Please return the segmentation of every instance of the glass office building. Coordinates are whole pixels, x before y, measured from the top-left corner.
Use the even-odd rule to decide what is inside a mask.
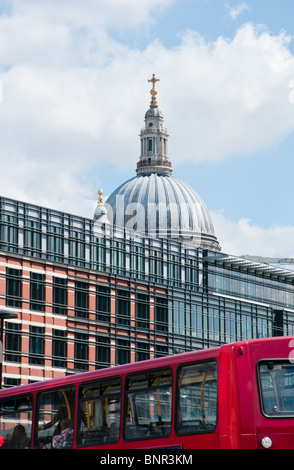
[[[18,313],[18,318],[5,322],[3,376],[5,387],[88,370],[152,358],[199,348],[206,348],[236,340],[294,334],[294,272],[288,270],[222,253],[207,209],[196,193],[171,175],[171,165],[167,153],[167,132],[162,126],[162,115],[158,110],[153,82],[153,92],[150,107],[145,116],[145,127],[141,132],[141,153],[136,176],[122,185],[103,203],[101,190],[93,220],[0,196],[0,259],[1,271],[0,294],[1,307]]]

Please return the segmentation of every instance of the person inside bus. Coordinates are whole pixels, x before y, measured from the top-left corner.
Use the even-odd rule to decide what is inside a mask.
[[[66,418],[61,421],[60,426],[61,433],[58,435],[53,436],[52,445],[53,448],[63,448],[70,447],[73,441],[73,431],[72,427],[71,420],[67,418]]]
[[[14,429],[10,440],[8,446],[9,449],[25,449],[27,444],[27,438],[25,429],[23,425],[19,424],[17,425],[16,425]]]
[[[38,427],[38,431],[49,429],[57,423],[57,431],[55,431],[59,434],[61,432],[60,427],[60,422],[64,419],[68,417],[67,408],[62,406],[63,407],[60,407],[58,411],[53,417],[51,421],[43,425]]]

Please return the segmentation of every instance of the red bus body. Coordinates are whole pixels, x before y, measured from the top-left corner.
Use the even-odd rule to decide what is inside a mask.
[[[257,370],[260,361],[281,359],[289,362],[291,355],[291,337],[280,337],[246,341],[171,356],[79,374],[23,386],[0,390],[0,401],[4,398],[32,394],[35,403],[38,394],[43,391],[73,385],[78,392],[80,384],[103,378],[120,376],[122,383],[122,413],[124,408],[124,384],[127,377],[131,374],[168,367],[172,370],[175,378],[178,368],[183,364],[200,363],[213,359],[218,363],[217,404],[217,418],[215,430],[209,433],[190,435],[177,435],[174,424],[175,418],[176,379],[173,380],[173,411],[171,431],[168,437],[133,441],[125,441],[123,431],[123,418],[120,423],[120,436],[117,443],[97,446],[102,449],[158,449],[162,448],[201,449],[212,449],[216,448],[229,449],[250,449],[262,448],[261,440],[265,437],[270,438],[272,442],[271,449],[294,448],[294,412],[291,416],[266,417],[262,410]],[[33,413],[32,436],[34,433],[35,409]],[[72,448],[77,448],[75,435]],[[34,447],[32,438],[32,448]]]

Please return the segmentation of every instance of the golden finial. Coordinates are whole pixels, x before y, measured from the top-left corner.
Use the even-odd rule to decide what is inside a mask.
[[[98,192],[98,204],[103,204],[103,201],[102,196],[103,192],[102,189],[99,189]]]
[[[161,79],[155,79],[155,74],[153,74],[152,79],[148,80],[149,83],[150,81],[153,85],[152,90],[151,88],[150,93],[152,97],[150,104],[151,107],[157,107],[158,105],[156,98],[157,92],[157,90],[155,90],[155,83]]]

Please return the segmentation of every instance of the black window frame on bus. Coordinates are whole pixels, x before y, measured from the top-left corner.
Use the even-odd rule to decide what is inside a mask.
[[[9,440],[5,439],[5,438],[2,433],[1,426],[0,429],[0,434],[5,440],[1,443],[0,449],[27,449],[31,447],[32,437],[33,422],[34,410],[34,399],[33,394],[29,393],[23,394],[3,397],[0,401],[0,407],[3,402],[10,403],[8,402],[15,403],[14,410],[9,411],[2,413],[0,409],[0,421],[2,424],[2,416],[6,416],[15,414],[20,413],[24,413],[31,412],[30,420],[29,435],[28,434],[28,430],[24,425],[28,422],[27,418],[23,420],[20,419],[16,422]],[[17,402],[23,403],[30,401],[30,406],[22,408],[16,407]]]
[[[114,376],[110,375],[109,377],[105,376],[94,380],[82,382],[79,385],[77,395],[77,413],[76,436],[76,446],[79,448],[99,446],[110,444],[114,444],[119,441],[121,428],[123,404],[123,385],[121,376]],[[105,426],[105,423],[102,424],[91,430],[88,428],[90,433],[85,440],[82,442],[80,441],[85,438],[81,434],[81,424],[83,421],[87,428],[89,423],[84,422],[89,417],[81,411],[81,403],[92,401],[113,398],[115,398],[119,396],[119,409],[118,413],[119,417],[119,421],[115,420],[111,423],[107,423],[111,426]],[[105,393],[97,394],[89,399],[81,396],[86,394],[83,390],[86,387],[100,386],[100,393],[103,385],[119,383],[119,392]],[[106,425],[109,418],[109,415],[108,418],[105,417]],[[119,428],[117,425],[119,422]]]
[[[72,448],[74,442],[76,407],[76,388],[75,384],[68,384],[44,389],[38,391],[35,400],[35,421],[33,441],[33,449],[39,449],[66,448]],[[44,425],[40,426],[40,405],[41,399],[44,395],[57,393],[60,392],[64,397],[66,414],[60,414],[61,408],[54,416],[55,420],[48,422]],[[62,425],[63,429],[59,429],[60,436],[63,430],[67,433],[66,434],[63,441],[61,440],[55,439],[55,446],[52,439],[58,435],[52,431],[52,435],[44,438],[40,436],[40,433],[54,427],[57,430],[63,420],[66,421],[66,427]],[[65,397],[64,392],[71,392],[73,393],[71,405],[69,402],[67,394]],[[49,415],[49,407],[47,412]]]
[[[293,418],[294,414],[294,405],[292,412],[286,411],[282,412],[277,403],[272,407],[272,413],[269,412],[265,403],[265,397],[264,390],[262,384],[262,379],[261,375],[260,366],[267,363],[269,371],[273,369],[275,365],[284,365],[293,368],[294,373],[294,363],[288,359],[284,358],[276,359],[263,359],[257,362],[256,366],[256,370],[258,390],[260,409],[263,415],[268,419],[286,419]],[[279,395],[276,390],[277,397],[280,401],[283,399],[282,395]],[[294,395],[292,401],[294,403]]]
[[[217,358],[209,358],[211,359],[200,361],[194,361],[180,364],[177,368],[176,373],[175,410],[175,416],[174,431],[177,436],[189,435],[208,434],[214,433],[217,427],[218,417],[218,401],[219,391],[218,387],[219,379],[219,366]],[[215,420],[214,424],[205,424],[205,418],[206,420],[205,411],[200,409],[202,415],[194,419],[195,423],[194,424],[192,419],[190,423],[186,428],[183,423],[182,414],[180,419],[181,410],[180,395],[180,391],[181,387],[179,385],[181,372],[184,368],[201,367],[206,365],[214,366],[216,369],[216,376],[214,380],[216,381],[215,388],[216,393],[215,402]],[[195,403],[195,397],[193,397],[193,403]],[[205,387],[205,381],[204,384]]]
[[[173,388],[174,378],[173,369],[170,367],[163,367],[158,369],[153,369],[143,370],[139,372],[130,373],[125,377],[124,386],[124,400],[123,423],[123,437],[124,441],[128,442],[144,440],[168,438],[170,435],[172,430],[173,416]],[[164,391],[170,389],[170,400],[169,407],[170,417],[169,421],[165,420],[163,422],[161,412],[153,415],[157,417],[157,421],[150,421],[149,424],[142,425],[142,433],[136,431],[139,427],[138,420],[138,416],[132,418],[132,412],[129,408],[129,395],[134,393],[134,391],[128,390],[129,380],[136,377],[142,377],[144,376],[148,376],[148,382],[149,386],[138,389],[138,392],[150,391],[152,392],[156,391],[158,397],[158,391],[162,390]],[[150,376],[154,376],[162,374],[162,378],[165,372],[167,372],[171,382],[157,386],[158,387],[150,385]],[[160,404],[160,410],[165,403]],[[159,407],[157,402],[157,412]]]

